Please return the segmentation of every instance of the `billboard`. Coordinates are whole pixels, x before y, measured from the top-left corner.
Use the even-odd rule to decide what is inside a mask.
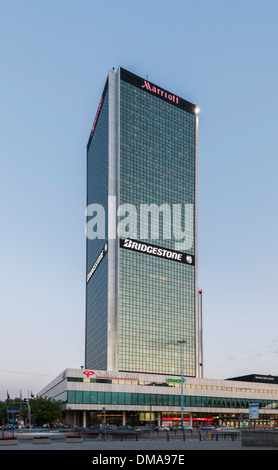
[[[259,419],[259,404],[257,403],[253,404],[249,404],[249,419],[256,420],[254,419]]]

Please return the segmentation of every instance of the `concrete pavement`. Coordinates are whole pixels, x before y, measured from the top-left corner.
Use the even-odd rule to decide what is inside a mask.
[[[67,443],[64,436],[55,435],[51,437],[51,444],[33,444],[31,436],[26,438],[19,437],[17,445],[9,446],[1,446],[0,450],[8,450],[12,451],[19,450],[62,450],[101,451],[107,452],[120,451],[132,451],[136,452],[145,451],[160,451],[164,453],[176,451],[201,450],[227,450],[231,451],[236,450],[277,450],[277,448],[264,447],[260,448],[256,447],[242,446],[240,437],[234,440],[230,438],[225,439],[223,438],[217,440],[215,439],[202,438],[200,441],[197,437],[188,437],[184,440],[180,437],[173,437],[167,440],[166,437],[152,438],[142,437],[137,440],[131,439],[124,440],[114,439],[110,442],[106,441],[97,442],[94,438],[84,438],[83,443]]]

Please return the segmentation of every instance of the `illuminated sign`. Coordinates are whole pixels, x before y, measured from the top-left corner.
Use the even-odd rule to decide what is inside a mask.
[[[158,95],[165,98],[165,99],[174,103],[178,104],[179,100],[179,98],[178,97],[163,90],[155,86],[150,84],[148,81],[144,80],[144,82],[141,87],[141,88],[145,88],[149,91]]]
[[[142,78],[128,71],[121,67],[120,71],[122,80],[144,91],[153,95],[158,98],[163,100],[170,104],[180,108],[196,116],[196,106],[193,104],[160,87]]]
[[[105,99],[106,94],[108,87],[108,81],[107,79],[103,90],[103,91],[98,107],[94,121],[89,138],[87,146],[87,151],[89,148],[91,143],[96,127],[100,113],[101,109]]]
[[[103,101],[103,97],[102,96],[97,110],[97,111],[94,122],[92,128],[91,135],[92,137],[96,126],[96,125],[100,112]]]
[[[165,382],[170,382],[181,383],[181,379],[175,379],[169,378],[165,380],[167,381]],[[183,382],[187,381],[186,380],[183,376]]]
[[[274,381],[275,379],[274,377],[270,376],[255,376],[256,381],[257,380],[270,381]]]
[[[83,372],[88,378],[93,375],[95,374],[94,371],[91,370],[87,370]]]
[[[190,265],[194,265],[195,261],[193,255],[182,252],[170,250],[170,249],[157,246],[146,243],[143,243],[135,240],[129,239],[120,239],[120,247],[123,248],[154,256],[186,264]]]
[[[97,258],[93,266],[89,272],[87,276],[87,284],[91,278],[99,265],[103,259],[108,250],[108,244],[106,243],[103,249]]]
[[[108,379],[127,380],[139,380],[137,376],[132,375],[128,373],[121,373],[121,375],[119,378],[119,373],[108,372],[98,371],[96,372],[92,370],[86,370],[82,373],[85,374],[88,378],[90,377],[94,375],[95,375],[95,378],[102,379]]]
[[[252,403],[254,404],[249,404],[249,419],[255,419],[253,420],[259,419],[259,404],[257,403]]]
[[[215,418],[211,418],[201,417],[197,418],[193,417],[193,421],[201,421],[208,422],[208,423],[213,421],[214,419]],[[162,421],[181,421],[181,417],[162,417]],[[191,419],[188,417],[183,417],[183,421],[188,421]]]

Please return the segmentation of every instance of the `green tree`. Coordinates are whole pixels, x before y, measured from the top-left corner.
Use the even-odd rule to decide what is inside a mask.
[[[5,423],[6,423],[7,419],[7,414],[6,409],[7,411],[7,405],[6,401],[0,401],[0,426]]]
[[[9,419],[13,418],[13,416],[7,414],[7,409],[20,409],[20,398],[16,398],[12,399],[11,398],[8,400],[0,401],[0,426],[3,424],[7,423]]]
[[[62,417],[62,401],[56,401],[50,398],[37,397],[29,400],[29,404],[31,408],[32,422],[39,426],[40,426],[46,423],[54,423],[58,419]],[[27,405],[22,407],[22,416],[25,417],[27,416]]]

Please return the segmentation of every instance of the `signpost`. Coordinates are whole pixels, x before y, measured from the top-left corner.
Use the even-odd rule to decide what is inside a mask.
[[[106,409],[104,406],[102,409],[104,420],[103,418],[104,433],[106,437]]]
[[[7,408],[7,410],[6,409],[7,414],[9,413],[13,413],[13,421],[14,419],[14,415],[16,414],[21,415],[21,405],[23,404],[27,404],[28,410],[28,416],[29,426],[31,430],[31,410],[29,402],[29,399],[25,399],[22,401],[21,399],[20,402],[17,401],[13,401],[13,405],[18,406],[19,403],[20,405],[20,409],[16,408],[11,409]],[[9,406],[8,405],[9,401],[7,404],[7,407]]]
[[[183,385],[184,381],[183,372],[183,344],[187,343],[186,342],[186,340],[178,340],[178,342],[181,346],[181,380],[180,378],[181,384],[181,428],[182,432],[184,428],[183,411]]]

